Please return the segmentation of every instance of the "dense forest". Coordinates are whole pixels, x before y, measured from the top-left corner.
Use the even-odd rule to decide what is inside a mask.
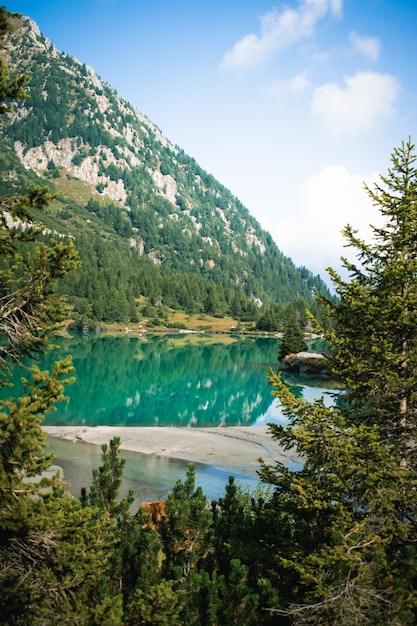
[[[416,440],[417,314],[417,153],[410,140],[393,151],[391,168],[374,189],[367,189],[386,220],[384,229],[375,229],[372,245],[360,240],[350,227],[345,232],[347,243],[357,251],[359,263],[347,265],[348,281],[332,271],[338,301],[321,299],[333,323],[327,334],[332,345],[333,367],[347,388],[329,408],[322,399],[311,403],[293,396],[275,372],[268,375],[275,396],[290,421],[288,426],[270,425],[271,436],[303,456],[302,468],[294,472],[279,464],[260,463],[260,486],[252,493],[241,492],[231,478],[219,500],[210,503],[195,482],[193,466],[174,486],[158,515],[152,521],[145,508],[132,509],[133,495],[120,500],[118,494],[124,465],[117,438],[102,447],[102,465],[93,472],[90,488],[74,499],[64,489],[58,477],[38,477],[53,461],[44,448],[43,417],[64,399],[65,388],[72,380],[71,358],[57,363],[51,371],[40,371],[35,363],[27,374],[23,396],[0,401],[0,618],[4,626],[79,625],[273,625],[414,625],[417,620],[417,524]],[[77,252],[71,239],[41,242],[36,226],[18,227],[51,200],[45,189],[31,188],[20,196],[1,197],[0,234],[0,280],[1,384],[10,384],[10,363],[49,349],[49,336],[67,313],[67,304],[57,290],[58,282],[77,269]],[[25,76],[10,77],[3,61],[0,65],[0,112],[12,110],[14,101],[25,97]],[[0,37],[9,29],[8,13],[0,7]]]
[[[34,23],[25,18],[13,18],[15,30],[7,34],[3,59],[13,71],[30,76],[26,88],[27,98],[16,104],[14,114],[5,115],[1,127],[0,165],[8,174],[0,179],[0,194],[20,194],[30,184],[38,184],[59,195],[41,212],[35,206],[32,215],[42,226],[45,237],[70,237],[75,243],[81,262],[75,272],[60,279],[59,292],[68,298],[80,327],[99,322],[127,323],[145,319],[161,324],[172,310],[223,317],[230,316],[241,322],[259,323],[261,329],[278,330],[287,315],[296,313],[303,324],[307,307],[319,318],[323,314],[314,299],[316,293],[330,296],[326,284],[304,267],[295,267],[237,198],[177,146],[172,145],[152,122],[120,97],[88,67],[56,49],[39,31]]]

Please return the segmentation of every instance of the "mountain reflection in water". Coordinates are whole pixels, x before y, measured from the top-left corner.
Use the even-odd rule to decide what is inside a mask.
[[[211,427],[215,426],[262,425],[269,421],[282,421],[282,415],[276,407],[267,378],[268,369],[277,370],[279,342],[276,338],[211,335],[161,335],[154,334],[141,337],[123,336],[78,335],[68,338],[58,337],[55,341],[59,347],[41,358],[40,368],[52,371],[54,362],[72,354],[76,382],[65,389],[70,402],[60,404],[44,419],[47,425],[74,425]],[[319,382],[309,378],[308,385],[295,386],[292,380],[288,383],[297,395],[303,395],[308,399],[321,396],[328,389],[316,387]],[[15,370],[14,375],[15,388],[12,395],[19,395],[21,371]],[[11,396],[9,388],[5,393]]]

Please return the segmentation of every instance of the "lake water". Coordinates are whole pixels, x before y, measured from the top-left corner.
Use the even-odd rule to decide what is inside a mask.
[[[278,370],[279,340],[275,338],[214,335],[149,334],[142,338],[129,335],[105,336],[86,334],[68,338],[58,337],[55,341],[59,347],[41,358],[39,368],[52,371],[54,362],[71,353],[75,370],[76,382],[66,388],[65,392],[69,399],[69,403],[61,403],[44,419],[47,425],[169,426],[185,427],[244,426],[264,425],[268,421],[281,421],[282,417],[276,408],[267,379],[268,369]],[[328,381],[287,377],[286,379],[293,392],[308,399],[319,396],[327,390]],[[19,394],[21,371],[14,372],[15,394]]]
[[[69,338],[56,338],[58,348],[42,357],[39,367],[51,371],[55,361],[71,353],[75,370],[76,382],[65,390],[70,402],[57,405],[57,411],[51,412],[44,421],[47,425],[169,426],[196,427],[264,425],[268,422],[283,422],[283,417],[274,400],[267,379],[268,369],[278,370],[278,339],[261,337],[235,337],[219,335],[148,334],[143,337],[96,335],[79,335]],[[133,488],[139,499],[160,499],[166,496],[177,478],[184,478],[188,463],[169,459],[123,452],[126,463],[124,489]],[[48,438],[50,449],[56,453],[55,462],[62,467],[75,492],[90,482],[92,468],[100,465],[100,447],[87,444],[76,444]],[[223,494],[229,475],[224,469],[197,465],[197,480],[208,497],[215,498]],[[312,400],[327,392],[329,383],[309,378],[287,377],[286,381],[296,395]],[[257,480],[249,476],[237,476],[238,481],[250,488]],[[19,393],[21,371],[14,372],[15,396]]]

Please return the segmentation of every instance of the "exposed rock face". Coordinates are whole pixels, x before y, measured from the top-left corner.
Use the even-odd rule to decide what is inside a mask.
[[[174,205],[176,204],[177,187],[176,182],[171,175],[163,175],[160,171],[156,170],[157,171],[152,172],[152,177],[157,187],[163,196],[168,200]]]
[[[328,359],[323,353],[300,352],[296,354],[290,354],[284,357],[280,365],[281,370],[299,374],[304,374],[316,376],[325,376],[327,377],[331,375]]]
[[[200,166],[178,146],[172,144],[146,115],[125,100],[89,66],[58,50],[51,41],[44,37],[35,23],[26,17],[14,17],[15,30],[7,34],[0,56],[12,74],[26,74],[31,77],[28,87],[29,99],[16,104],[14,115],[5,116],[0,131],[0,157],[11,163],[9,170],[0,173],[0,182],[9,195],[14,195],[32,179],[61,193],[59,213],[53,219],[64,219],[62,233],[76,237],[95,228],[114,231],[105,244],[123,246],[126,239],[130,248],[173,271],[187,271],[221,285],[221,290],[239,288],[249,300],[258,304],[264,301],[285,302],[302,297],[309,305],[317,292],[327,295],[327,290],[321,279],[304,268],[297,268],[277,247],[270,236],[232,193]],[[91,221],[85,211],[93,212],[95,217]]]

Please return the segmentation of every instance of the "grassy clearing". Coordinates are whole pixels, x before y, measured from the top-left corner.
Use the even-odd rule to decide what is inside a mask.
[[[237,320],[231,317],[219,318],[206,315],[190,315],[180,312],[173,312],[168,315],[168,320],[167,324],[149,324],[149,320],[145,319],[138,323],[118,324],[100,324],[100,327],[106,332],[139,334],[145,332],[176,332],[180,330],[199,332],[231,334],[236,332],[243,333],[255,332],[253,323],[241,323]]]
[[[64,174],[58,179],[54,179],[53,183],[57,190],[61,192],[64,197],[71,198],[82,206],[85,206],[92,195],[92,191],[90,186],[87,182],[75,179]]]
[[[173,312],[169,317],[169,325],[183,326],[185,329],[194,330],[229,333],[237,330],[242,331],[245,329],[245,325],[231,317],[219,318],[207,315],[190,315],[180,312]],[[253,324],[246,324],[246,327],[253,327]]]

